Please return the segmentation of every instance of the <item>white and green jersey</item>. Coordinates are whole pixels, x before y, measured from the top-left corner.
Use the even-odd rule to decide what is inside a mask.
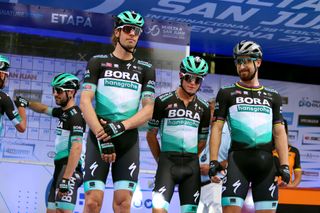
[[[280,124],[283,120],[281,113],[281,98],[277,91],[262,86],[254,87],[248,87],[238,81],[237,83],[221,88],[217,95],[214,116],[214,120],[224,120],[228,118],[229,125],[231,132],[231,140],[232,138],[231,150],[235,150],[253,148],[264,149],[270,151],[272,150],[272,135],[273,125]]]
[[[89,90],[95,92],[95,108],[97,116],[106,120],[117,121],[125,120],[136,114],[139,108],[140,100],[144,98],[150,98],[154,99],[155,73],[152,64],[134,58],[126,61],[118,59],[114,55],[111,54],[107,55],[102,55],[94,56],[88,63],[83,86],[83,90]]]
[[[152,119],[149,122],[149,128],[160,128],[161,142],[161,152],[177,152],[181,153],[185,152],[190,153],[198,153],[198,144],[199,140],[207,140],[209,130],[210,114],[209,103],[196,96],[186,107],[181,99],[177,95],[175,91],[166,93],[159,96],[155,99],[155,105]]]
[[[56,129],[55,148],[56,155],[54,159],[56,161],[64,158],[68,158],[73,143],[82,143],[83,141],[86,124],[83,118],[80,108],[78,106],[74,106],[64,111],[61,107],[57,108],[48,108],[48,114],[54,117],[60,118]],[[82,155],[83,157],[83,152]]]

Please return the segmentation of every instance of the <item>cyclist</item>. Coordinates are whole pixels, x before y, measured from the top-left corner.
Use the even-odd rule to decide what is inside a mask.
[[[3,126],[2,128],[3,121],[2,123],[3,115],[6,114],[8,118],[19,132],[24,132],[26,128],[26,114],[25,107],[24,103],[17,101],[14,102],[17,108],[18,108],[18,112],[15,110],[14,105],[11,99],[2,89],[4,89],[6,81],[9,75],[9,71],[10,63],[8,59],[4,56],[0,54],[0,100],[1,98],[0,105],[0,133],[1,133]]]
[[[153,109],[154,101],[155,72],[152,64],[135,58],[133,55],[144,24],[144,19],[140,14],[132,11],[124,11],[116,17],[112,40],[115,48],[113,52],[106,55],[102,55],[94,56],[88,63],[81,96],[80,105],[86,121],[90,128],[86,150],[84,183],[85,195],[85,205],[84,212],[91,213],[95,213],[100,212],[102,205],[106,180],[109,170],[110,165],[112,164],[112,175],[114,188],[113,205],[114,212],[130,212],[132,196],[137,184],[139,169],[139,151],[138,132],[137,127],[142,125],[151,118]],[[95,98],[95,109],[91,103]],[[140,99],[143,107],[139,110]]]
[[[53,108],[41,103],[33,101],[29,101],[22,97],[18,96],[16,99],[26,105],[32,110],[39,113],[44,113],[59,119],[59,121],[56,129],[55,148],[56,154],[54,160],[55,167],[53,177],[53,181],[51,185],[48,200],[47,213],[53,213],[58,212],[65,213],[69,213],[73,212],[76,202],[78,189],[81,185],[83,180],[81,166],[82,162],[81,158],[83,137],[85,130],[85,123],[80,108],[75,103],[75,97],[76,93],[79,88],[79,79],[74,75],[67,73],[60,73],[54,77],[51,83],[53,95],[58,106]]]
[[[181,212],[196,212],[199,201],[200,191],[200,172],[198,156],[205,146],[209,130],[210,114],[209,104],[197,96],[196,94],[199,89],[204,78],[208,71],[208,65],[205,60],[197,56],[188,56],[183,59],[180,65],[180,87],[174,91],[162,94],[156,98],[153,116],[149,123],[149,130],[147,133],[147,140],[151,151],[158,165],[155,180],[155,186],[153,190],[153,197],[152,201],[153,207],[153,212],[168,212],[169,204],[173,194],[175,185],[179,184],[179,192],[181,208]],[[159,129],[161,137],[161,149],[158,141],[157,136]]]
[[[284,127],[282,123],[283,119],[281,115],[281,98],[277,91],[260,85],[258,78],[258,70],[262,62],[262,51],[260,45],[252,41],[241,41],[234,48],[233,52],[235,64],[240,81],[229,86],[226,86],[220,89],[217,95],[214,116],[214,121],[211,134],[210,145],[210,169],[209,173],[213,181],[220,181],[216,175],[217,171],[221,170],[221,164],[217,161],[219,148],[221,141],[221,134],[224,122],[227,118],[228,124],[231,130],[231,146],[228,158],[228,162],[227,177],[223,184],[222,202],[223,212],[240,213],[244,201],[249,188],[249,184],[252,183],[252,193],[256,211],[259,212],[275,212],[278,201],[278,188],[275,182],[275,177],[276,171],[272,155],[272,137],[274,137],[276,148],[279,154],[281,166],[279,172],[284,182],[288,183],[290,177],[288,169],[288,161],[287,157],[288,153],[286,136]]]

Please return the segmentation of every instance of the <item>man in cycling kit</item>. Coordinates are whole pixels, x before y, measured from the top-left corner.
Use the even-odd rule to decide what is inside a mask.
[[[132,11],[126,11],[119,14],[116,18],[112,39],[115,49],[111,54],[94,56],[88,63],[81,96],[80,105],[86,121],[90,128],[87,143],[85,163],[84,188],[85,192],[85,203],[84,212],[89,213],[95,213],[100,212],[102,205],[106,180],[109,172],[109,168],[112,162],[112,176],[114,188],[113,205],[114,212],[130,212],[132,196],[137,184],[139,169],[139,151],[138,132],[137,127],[142,125],[151,118],[153,110],[154,100],[155,72],[153,66],[148,62],[136,59],[133,55],[136,48],[139,37],[142,32],[144,21],[141,15]],[[143,107],[139,110],[140,99]],[[92,101],[95,100],[95,108],[93,108]]]
[[[8,59],[4,56],[0,55],[0,108],[0,133],[2,132],[3,124],[2,119],[3,121],[3,115],[6,114],[8,118],[13,124],[15,126],[16,130],[20,132],[24,132],[26,128],[26,113],[25,108],[26,106],[22,103],[18,101],[15,101],[15,104],[18,110],[18,112],[14,107],[14,105],[11,99],[8,94],[1,90],[3,90],[4,89],[6,81],[9,75],[9,71],[10,63]]]
[[[260,85],[258,79],[258,70],[261,64],[262,58],[262,52],[261,48],[257,43],[250,41],[241,41],[235,46],[233,51],[237,72],[240,78],[240,81],[231,85],[221,88],[217,94],[213,125],[211,133],[210,144],[210,166],[209,175],[213,181],[219,182],[220,180],[216,175],[217,171],[221,170],[221,164],[217,161],[218,153],[221,141],[221,132],[226,118],[231,131],[231,146],[228,158],[227,178],[224,180],[223,187],[222,200],[223,212],[234,213],[240,212],[249,188],[250,183],[252,187],[252,193],[256,211],[259,212],[275,212],[278,202],[278,188],[275,178],[276,173],[281,176],[283,181],[289,183],[290,175],[288,169],[288,157],[287,141],[281,113],[281,98],[277,91]],[[278,172],[276,169],[272,155],[273,139],[280,158],[280,167]]]
[[[180,68],[180,87],[174,91],[162,94],[156,98],[153,116],[149,123],[149,130],[147,133],[147,140],[152,153],[158,165],[155,180],[155,186],[153,190],[153,197],[152,201],[153,207],[153,212],[168,212],[169,204],[173,194],[175,185],[179,184],[179,192],[181,208],[181,212],[196,212],[199,201],[200,191],[200,172],[198,154],[202,151],[205,146],[208,134],[210,118],[210,111],[208,102],[201,99],[196,94],[200,87],[203,79],[208,71],[208,65],[206,61],[200,57],[188,56],[181,61]],[[159,129],[161,137],[161,149],[158,141],[157,136]]]
[[[48,200],[47,213],[54,213],[56,212],[69,213],[73,212],[76,202],[78,189],[81,185],[83,180],[81,166],[83,160],[81,160],[83,136],[86,125],[79,107],[75,105],[75,95],[79,87],[79,79],[74,75],[67,73],[60,73],[54,77],[51,83],[53,95],[55,99],[56,104],[60,106],[53,108],[39,102],[29,101],[22,97],[18,96],[16,99],[23,103],[35,112],[42,113],[58,118],[59,120],[56,130],[55,147],[56,154],[54,159],[55,171],[54,169],[53,180],[50,189]]]

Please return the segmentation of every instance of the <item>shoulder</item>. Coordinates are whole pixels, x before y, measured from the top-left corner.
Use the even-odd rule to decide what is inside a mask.
[[[220,88],[220,90],[225,90],[232,89],[236,88],[236,84],[235,83],[231,84],[225,85]]]
[[[2,91],[0,91],[0,100],[3,101],[11,99],[8,94]]]
[[[156,98],[157,101],[162,102],[162,103],[167,101],[172,97],[174,96],[174,92],[166,92],[168,93],[164,93],[160,95]]]
[[[272,88],[268,87],[264,87],[264,90],[271,93],[278,95],[279,95],[278,91]]]
[[[202,98],[197,96],[197,98],[198,102],[206,108],[209,108],[209,104],[208,101],[207,101]]]
[[[136,63],[142,67],[143,68],[147,69],[151,69],[153,66],[151,63],[143,60],[138,59],[137,58]]]
[[[100,62],[105,60],[111,57],[108,55],[93,55],[95,56],[91,57],[89,61],[87,62],[91,64],[92,64]]]

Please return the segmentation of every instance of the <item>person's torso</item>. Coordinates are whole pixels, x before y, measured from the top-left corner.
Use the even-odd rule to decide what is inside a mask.
[[[224,88],[224,98],[227,103],[227,112],[228,120],[231,131],[232,148],[238,148],[233,145],[240,145],[239,149],[246,148],[256,148],[260,146],[268,145],[268,149],[272,150],[269,144],[271,145],[272,138],[273,118],[273,106],[275,101],[278,101],[278,93],[274,90],[262,86],[255,88],[248,88],[237,83]]]
[[[161,151],[165,152],[167,151],[182,152],[197,153],[198,149],[198,138],[199,126],[204,113],[209,106],[207,102],[201,99],[196,96],[193,101],[188,104],[188,106],[185,106],[182,100],[178,98],[175,91],[163,94],[159,97],[161,101],[161,109],[153,109],[156,110],[162,110],[162,115],[160,128],[161,142]]]
[[[88,64],[90,70],[90,63],[95,63],[96,65],[91,69],[98,69],[97,75],[97,82],[90,82],[96,85],[95,99],[96,103],[96,113],[98,116],[107,120],[120,121],[130,118],[138,111],[140,100],[143,92],[154,92],[154,79],[146,81],[148,75],[155,71],[151,70],[152,65],[150,63],[133,58],[132,60],[124,61],[117,58],[110,54],[107,55],[95,56],[93,61]],[[85,79],[85,84],[86,83],[86,76]]]
[[[55,112],[54,113],[54,117],[57,117],[59,119],[58,124],[56,128],[55,147],[56,155],[54,160],[58,160],[69,156],[71,147],[72,145],[72,137],[82,137],[77,140],[82,141],[84,138],[85,127],[85,122],[82,116],[80,108],[78,106],[74,106],[64,111],[60,108],[54,108]],[[76,122],[76,121],[80,121],[81,122]],[[81,151],[84,152],[84,150]]]
[[[3,118],[4,114],[6,114],[9,120],[12,121],[12,122],[14,126],[21,122],[21,118],[18,112],[14,107],[13,103],[9,96],[4,92],[0,90],[0,134],[1,134],[3,127]]]

